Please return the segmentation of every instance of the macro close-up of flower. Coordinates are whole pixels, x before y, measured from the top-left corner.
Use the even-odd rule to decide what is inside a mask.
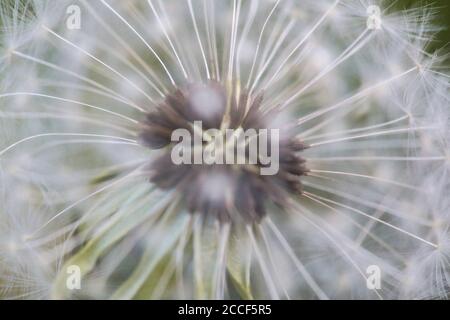
[[[242,299],[293,300],[342,299],[450,299],[450,81],[447,30],[450,22],[441,16],[450,9],[429,1],[325,0],[0,0],[0,299],[143,299]]]

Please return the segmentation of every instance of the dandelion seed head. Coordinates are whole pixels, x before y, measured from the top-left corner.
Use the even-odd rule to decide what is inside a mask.
[[[37,1],[7,0],[0,4],[0,73],[7,75],[0,78],[0,295],[12,298],[72,298],[155,299],[162,298],[351,299],[448,298],[449,260],[449,86],[445,50],[427,51],[440,27],[431,22],[440,12],[428,5],[399,10],[388,1],[317,0],[143,1],[75,1],[81,12],[81,29],[68,29],[66,8],[74,1]],[[248,151],[241,159],[247,163],[176,164],[171,156],[180,141],[172,141],[172,133],[182,128],[193,137],[201,138],[201,146],[223,154],[233,153],[235,146],[221,145],[208,130],[213,129],[223,139],[230,128],[238,137],[248,130],[280,130],[279,171],[273,175],[261,175],[262,157],[250,165]],[[73,291],[66,288],[67,266],[80,266],[82,289]],[[381,269],[381,289],[367,288],[367,267],[375,265]]]

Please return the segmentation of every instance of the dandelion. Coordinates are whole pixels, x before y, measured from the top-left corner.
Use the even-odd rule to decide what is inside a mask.
[[[446,54],[425,50],[439,28],[431,23],[439,11],[427,6],[398,11],[386,1],[236,0],[35,1],[9,0],[0,4],[0,184],[3,202],[0,211],[0,295],[5,298],[88,299],[232,298],[251,299],[448,299],[450,272],[449,230],[450,152],[449,76],[445,70]],[[179,128],[200,140],[200,146],[189,142],[181,154],[189,159],[205,156],[205,148],[220,162],[175,163],[172,155],[178,150],[173,135]],[[252,149],[252,140],[264,147],[279,144],[267,154]],[[260,173],[277,159],[277,170],[268,176]],[[275,129],[279,136],[268,138],[261,134]]]

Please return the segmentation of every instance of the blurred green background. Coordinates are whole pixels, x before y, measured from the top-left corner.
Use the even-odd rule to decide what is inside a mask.
[[[436,41],[430,44],[429,49],[430,53],[431,52],[442,47],[447,46],[444,50],[446,53],[450,52],[449,48],[450,44],[450,0],[392,0],[397,8],[401,9],[413,7],[418,6],[426,6],[428,5],[434,8],[438,8],[438,15],[435,21],[437,25],[446,29],[439,32],[436,36]],[[450,66],[450,61],[446,60],[448,61]]]

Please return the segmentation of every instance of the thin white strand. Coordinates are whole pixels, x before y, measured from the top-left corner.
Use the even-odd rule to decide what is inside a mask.
[[[65,146],[69,144],[105,144],[124,145],[128,145],[141,147],[141,145],[136,142],[130,142],[110,140],[106,140],[82,139],[72,139],[68,140],[56,140],[45,144],[41,146],[32,152],[28,153],[24,153],[29,156],[33,156],[37,155],[42,152],[55,147],[61,146]]]
[[[337,58],[321,72],[306,84],[294,94],[289,98],[287,99],[283,105],[283,107],[288,105],[300,96],[307,90],[315,84],[326,75],[332,71],[343,62],[347,60],[350,57],[357,52],[370,40],[370,36],[362,41],[360,40],[368,33],[368,29],[365,29],[365,31],[361,33],[353,43]],[[351,49],[352,50],[347,53],[346,52]],[[373,35],[373,33],[370,34]],[[347,54],[343,55],[345,53]]]
[[[152,82],[151,86],[153,87],[158,94],[162,97],[164,97],[164,93],[161,91],[167,92],[168,90],[164,84],[160,81],[158,75],[155,74],[148,64],[141,57],[119,34],[115,32],[113,27],[107,24],[85,0],[81,0],[90,13],[94,18],[102,26],[131,56],[131,57],[135,59],[141,67],[143,67],[146,72],[151,75],[153,80],[163,89],[161,90],[157,85]]]
[[[287,10],[280,10],[280,14],[278,15],[276,20],[273,22],[273,26],[271,26],[271,32],[267,37],[266,41],[264,45],[264,49],[261,54],[259,60],[257,68],[254,70],[260,70],[264,62],[266,61],[278,38],[280,33],[283,33],[283,26],[287,20],[289,22],[293,20],[296,21],[295,17],[289,17],[291,13]]]
[[[164,35],[166,38],[176,58],[178,63],[179,64],[185,78],[188,79],[188,76],[186,71],[175,47],[168,34],[165,27],[161,20],[161,19],[154,6],[151,0],[148,0],[148,3],[158,22]]]
[[[340,131],[335,132],[316,135],[313,136],[308,134],[312,131],[313,127],[307,131],[302,132],[299,136],[302,137],[302,141],[306,141],[330,136],[334,136],[352,133],[364,131],[369,131],[374,129],[378,129],[384,127],[400,122],[409,118],[409,117],[410,116],[406,115],[396,119],[378,124],[373,125],[369,126]]]
[[[261,270],[266,281],[266,284],[268,288],[271,299],[279,300],[280,298],[277,291],[273,280],[269,272],[265,261],[259,248],[254,236],[253,231],[250,226],[247,225],[247,231],[250,237],[252,245],[253,248],[259,263]]]
[[[238,28],[241,5],[242,0],[238,0],[238,3],[236,3],[236,0],[233,0],[233,4],[232,25],[232,29],[230,45],[229,54],[229,59],[228,78],[230,82],[233,78],[233,73],[235,62],[236,47],[237,33],[237,28]]]
[[[162,60],[156,52],[148,43],[143,37],[143,36],[139,34],[133,26],[114,9],[104,0],[101,0],[102,4],[103,4],[111,11],[129,28],[144,44],[152,53],[156,58],[162,66],[170,80],[173,85],[176,86],[176,84],[173,78],[168,69]]]
[[[338,197],[346,199],[374,210],[383,210],[384,212],[403,219],[408,220],[417,224],[428,227],[432,226],[433,222],[429,220],[412,215],[408,213],[404,213],[398,212],[394,209],[390,207],[384,205],[377,199],[372,201],[370,200],[364,200],[364,198],[345,192],[339,191],[336,187],[332,188],[325,187],[317,184],[306,181],[302,181],[304,185],[331,194],[335,197]],[[326,177],[320,177],[326,179],[333,180],[332,178]]]
[[[215,299],[223,299],[224,297],[225,284],[226,260],[227,243],[228,243],[230,228],[230,224],[225,224],[224,226],[220,226],[218,234],[219,242],[219,247],[217,251],[217,264],[216,264],[213,288],[216,288],[214,293]]]
[[[44,79],[40,79],[40,83],[42,86],[49,87],[63,88],[72,89],[76,89],[82,91],[98,94],[100,96],[106,97],[118,102],[135,107],[138,111],[146,113],[146,110],[144,108],[140,107],[133,103],[129,103],[125,100],[116,96],[90,86],[83,85],[79,85],[74,83],[68,82],[64,82]]]
[[[258,39],[256,48],[251,68],[247,82],[246,86],[247,90],[250,86],[250,82],[252,79],[255,66],[256,62],[259,52],[263,36],[267,25],[280,2],[280,0],[277,0],[276,2],[269,13],[269,14],[265,20],[260,32]]]
[[[196,285],[201,283],[202,287],[200,288],[195,288],[204,294],[203,279],[202,246],[202,216],[198,215],[194,222],[193,235],[193,248],[194,280]],[[204,296],[200,296],[199,298],[204,299]]]
[[[55,119],[59,119],[73,121],[80,121],[94,124],[100,126],[109,128],[114,129],[128,135],[135,135],[136,133],[116,125],[103,121],[96,120],[92,118],[84,117],[73,115],[64,115],[56,114],[41,112],[25,112],[21,113],[7,112],[0,112],[0,118],[26,119],[36,119],[40,118]]]
[[[176,266],[175,270],[176,274],[177,289],[179,292],[181,300],[186,298],[185,292],[185,288],[183,284],[183,273],[184,261],[185,249],[189,239],[191,238],[192,231],[192,227],[194,218],[190,215],[188,223],[188,227],[183,233],[179,241],[175,254],[175,262]]]
[[[221,76],[220,75],[220,71],[218,53],[216,39],[215,16],[214,1],[203,0],[203,12],[205,21],[207,37],[207,41],[210,55],[213,62],[213,65],[215,70],[216,80],[220,81]],[[207,3],[211,3],[212,9],[208,10],[208,6]],[[209,15],[208,11],[210,12],[212,23],[211,21],[210,23]],[[212,29],[210,24],[211,24],[212,24]]]
[[[421,127],[399,128],[397,129],[387,130],[358,135],[341,138],[332,139],[314,143],[307,145],[312,148],[312,147],[316,147],[324,145],[347,141],[364,138],[371,137],[375,137],[379,136],[396,134],[401,133],[409,133],[417,131],[435,130],[437,127],[427,126]]]
[[[333,161],[331,162],[338,161],[439,161],[448,160],[448,158],[441,156],[417,157],[412,157],[378,156],[343,156],[341,157],[308,157],[307,160],[312,162],[315,161]]]
[[[263,239],[264,244],[266,248],[267,256],[268,254],[270,264],[275,275],[277,281],[281,286],[284,294],[288,300],[290,300],[290,296],[286,288],[286,287],[280,278],[280,277],[277,266],[276,266],[274,258],[272,253],[272,249],[270,245],[268,237],[266,234],[265,229],[260,226],[258,226],[258,231],[261,235]]]
[[[29,247],[37,247],[42,246],[47,244],[51,241],[53,241],[58,238],[63,236],[64,234],[69,233],[68,239],[72,237],[74,231],[81,225],[82,220],[78,220],[71,223],[49,234],[47,234],[43,237],[36,239],[32,240],[32,236],[28,236],[26,240]],[[129,161],[123,164],[111,166],[102,169],[107,171],[109,170],[124,169],[128,167],[132,167],[138,164],[141,164],[147,161],[149,161],[146,159],[144,159]],[[77,241],[74,242],[79,244],[80,239],[77,243]]]
[[[312,277],[303,264],[296,255],[287,241],[269,217],[267,220],[267,224],[278,239],[281,244],[286,252],[287,252],[289,256],[293,261],[296,267],[307,283],[313,291],[320,299],[325,300],[329,300],[329,298],[323,291]]]
[[[241,79],[241,56],[243,44],[245,43],[247,37],[251,27],[255,19],[256,14],[257,10],[257,1],[259,0],[251,0],[250,8],[249,11],[248,15],[245,20],[245,24],[243,28],[242,34],[238,44],[236,56],[237,63],[236,68],[237,78],[239,82]]]
[[[364,36],[368,33],[368,29],[365,29],[336,59],[329,64],[318,74],[311,80],[301,87],[301,84],[292,86],[283,91],[283,94],[279,94],[279,96],[283,95],[282,104],[281,105],[283,109],[285,107],[297,98],[316,83],[322,78],[333,70],[361,49],[370,39],[368,36],[363,42],[359,43]]]
[[[258,83],[263,75],[267,69],[267,68],[272,62],[279,49],[288,35],[290,31],[291,31],[295,24],[295,20],[290,20],[290,21],[286,27],[283,32],[279,37],[277,42],[274,47],[270,55],[260,70],[255,79],[249,92],[252,93],[255,89],[258,84]]]
[[[390,83],[402,78],[403,77],[414,71],[419,67],[415,66],[401,73],[391,77],[378,83],[374,85],[364,89],[349,97],[333,105],[322,110],[317,111],[303,117],[298,120],[298,124],[301,124],[316,118],[326,113],[330,112],[343,106],[348,105],[354,102],[367,96],[377,89]]]
[[[34,139],[43,137],[60,136],[77,136],[105,138],[115,139],[126,142],[132,143],[136,143],[136,140],[129,139],[115,136],[105,135],[90,134],[80,133],[47,133],[43,134],[39,134],[30,136],[22,139],[12,144],[0,151],[0,157],[10,150],[23,143]]]
[[[46,98],[80,105],[86,107],[101,111],[115,116],[126,120],[133,123],[133,124],[137,124],[140,122],[136,120],[118,113],[99,107],[89,104],[78,101],[73,100],[45,94],[29,92],[8,92],[10,93],[6,93],[0,94],[0,98],[16,96],[29,96]]]
[[[263,90],[266,90],[267,88],[278,75],[283,68],[287,62],[294,54],[311,36],[317,29],[326,19],[329,15],[335,8],[340,1],[341,0],[336,0],[330,7],[320,18],[312,27],[308,32],[300,41],[296,46],[288,55],[282,62],[271,78],[268,80]]]
[[[123,102],[128,105],[140,111],[144,112],[145,111],[142,107],[137,106],[131,101],[122,96],[119,95],[113,90],[104,86],[96,81],[80,75],[67,69],[61,67],[44,60],[25,54],[15,50],[11,53],[28,60],[33,61],[39,64],[46,66],[50,68],[72,76],[76,78],[91,84],[111,94],[111,96],[116,96],[118,100]]]
[[[199,31],[196,18],[195,15],[192,4],[192,0],[188,0],[188,5],[190,13],[191,18],[193,23],[195,32],[200,49],[204,64],[207,77],[207,80],[211,78],[207,60],[206,57],[205,50],[204,50]]]
[[[115,186],[134,176],[136,176],[136,172],[140,169],[136,169],[130,173],[120,178],[115,180],[115,181],[100,188],[86,196],[78,200],[57,213],[50,219],[45,223],[42,225],[31,234],[30,237],[33,237],[39,232],[62,215],[85,201],[106,190],[110,189]]]
[[[420,192],[424,192],[424,190],[415,186],[391,180],[378,177],[369,175],[359,174],[349,172],[337,171],[322,170],[314,169],[310,169],[309,172],[316,173],[324,173],[338,175],[342,175],[347,176],[364,178],[394,185],[412,190],[418,191]],[[312,176],[309,173],[308,176]]]
[[[120,63],[121,62],[142,78],[145,82],[147,84],[158,94],[162,97],[164,97],[164,94],[150,78],[133,63],[132,63],[130,58],[122,53],[117,51],[115,48],[98,39],[92,37],[88,35],[84,35],[86,40],[90,40],[97,45],[98,49],[101,49],[117,59]],[[105,76],[104,69],[98,72]]]
[[[134,88],[146,97],[150,102],[154,103],[154,99],[149,96],[149,95],[133,82],[118,71],[98,58],[88,52],[74,43],[63,37],[52,30],[45,26],[43,28],[48,32],[64,42],[69,45],[73,47],[89,57],[99,63],[106,68],[124,80],[128,83]]]
[[[424,239],[412,233],[394,225],[390,223],[359,210],[333,200],[322,197],[308,192],[304,192],[304,196],[318,203],[325,204],[321,200],[331,203],[338,206],[342,207],[371,219],[376,221],[391,228],[409,236],[422,242],[435,248],[438,248],[438,245]]]
[[[335,246],[341,251],[344,256],[363,278],[366,282],[367,280],[366,274],[361,270],[361,269],[351,256],[348,253],[339,243],[336,239],[331,236],[326,230],[314,222],[309,218],[304,215],[301,215],[301,217],[316,228],[320,232]],[[379,290],[374,290],[375,294],[379,297],[378,298],[382,300],[383,298],[378,291]],[[312,216],[310,212],[306,210],[307,209],[302,206],[298,205],[303,211],[308,213]]]

